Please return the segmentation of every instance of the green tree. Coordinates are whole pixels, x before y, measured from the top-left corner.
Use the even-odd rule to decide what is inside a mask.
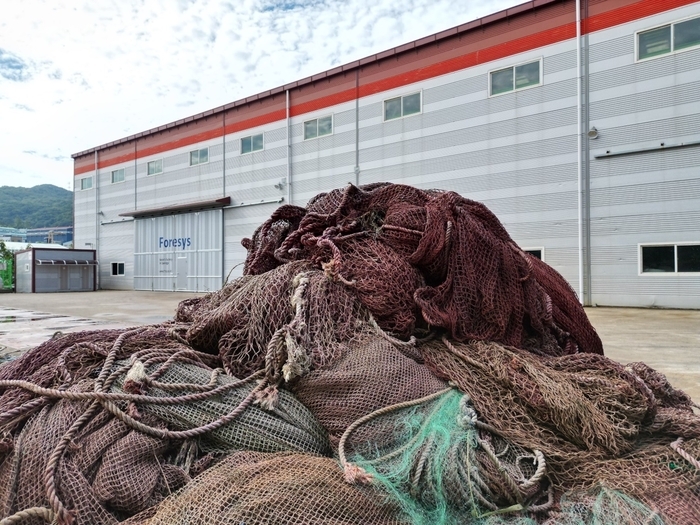
[[[30,188],[20,187],[0,186],[0,226],[8,226],[18,228],[33,228],[71,226],[73,222],[73,193],[57,186],[45,184]]]
[[[14,270],[13,272],[14,255],[6,246],[4,242],[0,240],[0,262],[4,263],[4,269],[0,270],[0,289],[10,289],[14,288]]]
[[[6,260],[13,259],[13,252],[10,251],[6,246],[4,242],[0,240],[0,260]]]

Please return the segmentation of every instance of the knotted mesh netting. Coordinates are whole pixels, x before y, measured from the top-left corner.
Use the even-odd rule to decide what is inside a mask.
[[[243,243],[248,250],[243,275],[212,293],[182,301],[172,322],[126,329],[60,334],[0,369],[0,523],[119,524],[309,524],[648,525],[700,523],[700,418],[691,399],[642,362],[623,365],[603,356],[602,344],[569,284],[553,268],[521,251],[488,208],[454,193],[389,184],[342,188],[316,197],[305,207],[282,206]]]

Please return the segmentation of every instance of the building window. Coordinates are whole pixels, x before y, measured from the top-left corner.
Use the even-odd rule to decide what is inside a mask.
[[[685,20],[637,33],[637,60],[642,60],[698,46],[700,45],[700,16],[689,20]]]
[[[148,162],[147,167],[147,174],[152,175],[162,173],[163,169],[163,163],[162,159],[157,160]],[[200,149],[197,153],[199,159],[199,153]],[[208,159],[208,151],[206,155]],[[191,162],[192,160],[192,156],[190,156]],[[190,152],[193,153],[195,152]]]
[[[82,178],[80,182],[80,189],[83,190],[87,190],[92,188],[92,177],[85,177],[87,178]]]
[[[111,275],[114,276],[121,276],[125,274],[125,263],[121,262],[115,262],[111,263],[111,271],[112,269]]]
[[[262,150],[264,145],[263,138],[263,133],[254,135],[241,138],[241,154],[244,154],[256,151]]]
[[[124,169],[122,168],[123,169],[113,170],[111,173],[111,182],[114,183],[123,182],[125,179]]]
[[[384,119],[385,121],[399,118],[421,113],[421,92],[390,99],[384,101]]]
[[[323,117],[304,122],[304,139],[306,140],[332,134],[333,130],[333,121],[332,116]]]
[[[672,244],[668,245],[641,246],[641,273],[700,273],[700,244]]]
[[[196,150],[190,152],[190,166],[207,163],[209,161],[208,148],[209,147]]]
[[[542,76],[541,71],[541,59],[505,68],[490,72],[490,95],[497,95],[540,85]]]
[[[544,260],[544,248],[523,248],[523,251],[528,254],[538,259],[543,260]]]

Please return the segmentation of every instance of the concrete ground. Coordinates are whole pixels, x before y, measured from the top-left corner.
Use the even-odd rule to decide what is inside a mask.
[[[4,293],[0,294],[0,358],[4,355],[12,356],[34,347],[51,337],[56,331],[69,332],[110,328],[119,328],[158,323],[173,318],[177,306],[180,301],[188,298],[204,295],[195,293],[170,292],[114,291],[101,290],[96,292],[82,292],[31,294],[16,294]]]
[[[99,291],[82,293],[35,294],[0,294],[0,355],[15,355],[37,345],[50,337],[56,330],[64,332],[112,327],[122,327],[156,323],[172,318],[179,301],[202,294],[188,293],[128,291]],[[587,308],[588,316],[603,340],[606,356],[624,363],[642,361],[667,375],[673,385],[686,391],[695,401],[700,401],[700,310],[679,310],[608,308]]]
[[[700,310],[672,310],[598,307],[585,309],[589,318],[602,340],[606,356],[623,363],[642,361],[666,375],[672,385],[687,392],[696,402],[700,402]]]

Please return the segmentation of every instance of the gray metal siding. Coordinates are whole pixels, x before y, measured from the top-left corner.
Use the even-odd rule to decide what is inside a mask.
[[[590,142],[591,270],[592,304],[621,306],[700,308],[700,274],[640,274],[639,245],[661,243],[700,242],[700,147],[651,151],[607,158],[594,158],[606,152],[631,151],[683,142],[700,140],[700,109],[698,95],[700,88],[700,48],[638,62],[634,58],[634,31],[673,21],[689,14],[700,14],[696,5],[658,15],[652,20],[642,20],[593,35],[590,51],[591,68],[590,87],[590,118],[600,137]]]
[[[101,228],[101,239],[100,262],[99,268],[101,288],[106,289],[129,290],[134,288],[134,221],[130,220],[103,224]],[[125,267],[124,275],[112,276],[112,263],[124,263]]]
[[[94,188],[90,190],[79,190],[79,179],[76,179],[76,189],[74,192],[74,246],[77,248],[84,248],[88,243],[94,247],[96,240],[96,201],[95,197],[96,191]]]
[[[575,41],[570,40],[360,99],[316,111],[298,116],[276,122],[143,159],[125,164],[126,182],[110,186],[104,178],[115,166],[101,172],[99,187],[101,222],[99,237],[95,231],[95,190],[76,191],[76,242],[98,242],[101,261],[106,261],[100,278],[104,287],[131,286],[131,278],[110,279],[108,262],[122,256],[136,288],[173,290],[174,277],[154,278],[156,255],[143,246],[133,247],[155,233],[139,235],[137,223],[119,223],[122,211],[231,196],[233,204],[222,212],[223,229],[212,234],[222,237],[219,273],[240,276],[246,251],[239,243],[291,195],[291,204],[303,205],[316,194],[356,182],[362,184],[385,181],[451,190],[484,203],[498,216],[514,239],[523,246],[545,248],[545,258],[577,289],[579,265],[578,232],[577,74]],[[589,70],[586,126],[596,126],[600,136],[589,143],[591,297],[593,303],[628,306],[667,306],[700,308],[700,275],[639,275],[639,244],[664,242],[700,242],[700,146],[604,158],[595,155],[700,139],[700,48],[636,63],[634,55],[635,31],[700,13],[699,3],[587,35]],[[543,85],[492,97],[488,95],[488,71],[542,58]],[[422,113],[384,123],[383,100],[421,91]],[[333,114],[333,134],[304,141],[303,122]],[[240,137],[263,132],[264,150],[241,155]],[[188,151],[208,146],[211,160],[206,165],[190,167]],[[147,161],[163,158],[164,173],[147,177]],[[132,268],[129,258],[144,261],[141,269]],[[213,278],[206,285],[215,288],[222,284]]]
[[[241,240],[246,237],[251,237],[257,227],[270,217],[279,204],[275,203],[262,204],[229,208],[224,210],[225,246],[225,275],[232,279],[241,275],[247,252],[241,244]]]
[[[360,183],[384,181],[399,182],[426,188],[444,188],[485,203],[501,220],[516,241],[522,245],[546,247],[546,260],[557,267],[572,284],[577,284],[577,240],[576,87],[575,78],[576,54],[571,43],[553,46],[552,54],[543,56],[544,77],[542,86],[493,97],[488,97],[488,70],[541,56],[531,53],[448,75],[436,82],[424,82],[422,114],[383,123],[381,100],[413,91],[409,88],[379,97],[379,103],[369,101],[360,115]]]
[[[16,278],[15,289],[17,293],[32,293],[32,267],[33,263],[31,250],[26,252],[16,254]]]
[[[171,291],[210,291],[220,288],[222,280],[222,210],[210,210],[190,213],[139,219],[135,219],[134,288],[138,290]]]
[[[214,139],[205,142],[179,149],[159,155],[154,155],[138,160],[137,167],[137,192],[135,198],[135,209],[147,209],[177,204],[214,199],[223,196],[223,169],[224,165],[222,139]],[[207,163],[193,166],[189,165],[190,160],[189,151],[209,147],[209,159]],[[147,175],[147,165],[149,161],[163,159],[163,173]]]
[[[356,138],[355,101],[291,118],[290,131],[291,141],[292,203],[303,206],[316,194],[345,186],[356,181],[355,171],[356,155]],[[313,119],[333,114],[333,131],[331,135],[305,140],[303,136],[303,122]]]

